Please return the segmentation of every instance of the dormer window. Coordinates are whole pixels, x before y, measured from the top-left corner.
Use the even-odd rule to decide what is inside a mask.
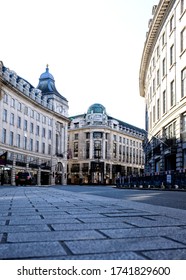
[[[74,123],[74,127],[77,128],[79,128],[79,122],[75,122],[77,123]]]

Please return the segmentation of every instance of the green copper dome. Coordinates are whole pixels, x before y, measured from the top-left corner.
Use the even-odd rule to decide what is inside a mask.
[[[96,113],[102,113],[100,114],[106,113],[106,110],[104,106],[98,103],[96,103],[92,105],[88,108],[87,114]]]

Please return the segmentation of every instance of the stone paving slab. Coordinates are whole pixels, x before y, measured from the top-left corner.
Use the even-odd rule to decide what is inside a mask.
[[[93,240],[77,241],[67,241],[66,243],[67,245],[74,254],[91,253],[117,252],[130,251],[137,251],[157,249],[185,248],[186,250],[186,244],[184,247],[183,245],[163,237],[153,237],[153,239],[150,237],[141,237],[137,239],[133,238],[132,238],[108,240],[97,240],[91,241]]]
[[[186,250],[184,249],[171,249],[173,250],[169,250],[163,251],[165,250],[160,250],[148,251],[142,252],[144,257],[146,256],[147,257],[150,259],[154,260],[158,259],[163,260],[186,260]]]
[[[25,232],[37,232],[35,231],[40,232],[51,231],[51,230],[47,225],[43,224],[44,225],[38,224],[40,225],[5,225],[1,226],[0,224],[0,232],[2,233],[6,233],[15,232],[13,233],[19,232],[17,233],[22,232],[20,233]]]
[[[2,244],[0,246],[0,259],[20,259],[36,257],[44,257],[53,256],[66,255],[66,253],[62,246],[57,242],[27,242],[29,243],[24,243],[8,244],[10,243]]]
[[[22,233],[9,233],[8,235],[7,242],[20,242],[47,241],[51,241],[51,240],[55,241],[74,240],[82,240],[89,239],[87,240],[98,239],[102,239],[106,238],[100,233],[93,230],[75,230],[71,231],[67,230],[69,231],[61,231],[41,232],[34,232],[28,233],[30,232]]]
[[[114,227],[114,231],[117,231],[117,229],[123,229],[134,228],[134,226],[132,225],[127,224],[120,222],[122,223],[117,223],[118,222],[114,223],[88,223],[70,224],[51,224],[52,228],[57,231],[60,230],[81,230],[98,229],[113,229]]]
[[[126,229],[122,228],[116,229],[100,229],[101,233],[102,232],[109,237],[113,239],[116,238],[120,238],[140,237],[144,236],[143,237],[153,236],[151,237],[162,236],[172,236],[177,239],[178,236],[182,237],[181,238],[185,236],[186,238],[186,230],[179,228],[181,227],[155,227],[152,231],[152,228],[134,228]],[[170,235],[170,231],[171,231],[171,235]]]

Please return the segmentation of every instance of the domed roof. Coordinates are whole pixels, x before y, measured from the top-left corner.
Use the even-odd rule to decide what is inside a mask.
[[[61,95],[57,90],[55,86],[55,81],[53,75],[49,73],[49,69],[47,64],[46,70],[45,72],[41,74],[39,79],[39,83],[37,87],[39,89],[43,92],[41,93],[45,95],[50,94],[54,94],[59,97],[65,100],[67,99]]]
[[[47,64],[46,69],[46,71],[40,75],[39,81],[40,80],[46,79],[50,79],[54,80],[54,76],[53,78],[52,74],[49,73],[49,69]]]
[[[96,103],[94,104],[89,107],[87,112],[88,114],[93,113],[103,113],[101,114],[106,113],[106,110],[104,106],[98,103]]]

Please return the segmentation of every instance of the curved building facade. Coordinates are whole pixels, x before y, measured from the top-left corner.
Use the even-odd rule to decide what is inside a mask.
[[[125,176],[135,174],[142,174],[144,167],[144,157],[142,143],[145,137],[145,130],[138,128],[107,115],[105,107],[99,103],[95,103],[89,107],[86,114],[70,117],[70,120],[68,132],[68,184],[77,184],[81,183],[86,184],[114,184],[117,178],[121,179]]]
[[[15,185],[15,177],[18,172],[27,171],[35,178],[35,183],[39,184],[55,184],[56,180],[62,184],[66,184],[67,152],[67,131],[69,119],[68,118],[68,102],[57,90],[55,86],[55,81],[53,77],[49,72],[48,65],[45,72],[40,76],[37,88],[33,87],[31,84],[11,70],[6,67],[0,61],[0,159],[0,177],[3,178],[4,183]]]
[[[143,51],[141,62],[139,79],[140,95],[145,98],[146,106],[146,129],[148,133],[148,138],[144,145],[146,156],[145,168],[146,172],[176,171],[186,169],[186,5],[185,0],[160,0],[158,5],[153,7],[152,14],[152,19],[149,20],[149,26]]]

